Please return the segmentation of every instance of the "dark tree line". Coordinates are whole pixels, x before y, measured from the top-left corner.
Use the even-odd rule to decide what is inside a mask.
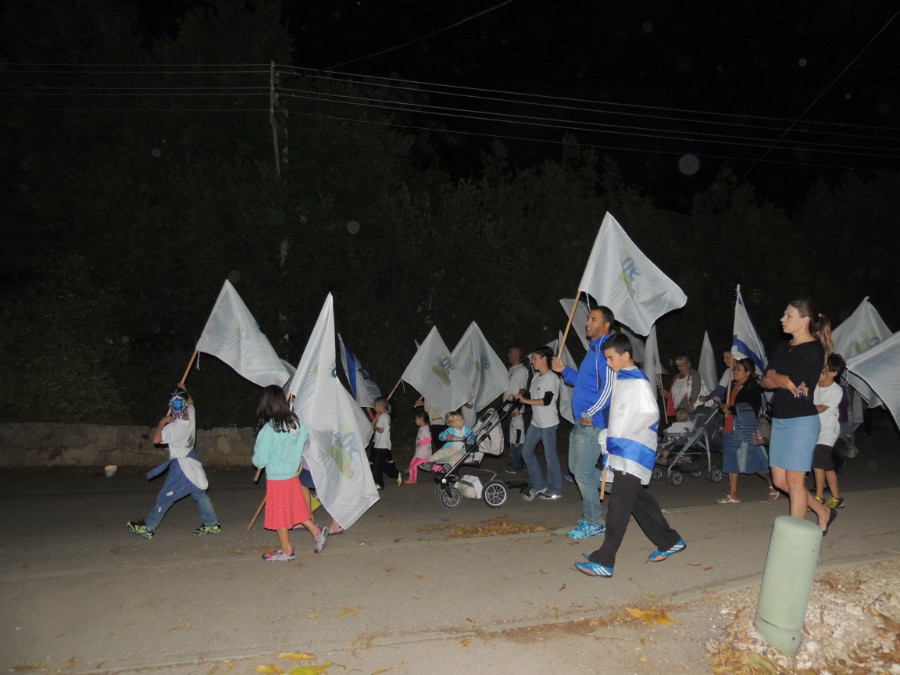
[[[683,352],[697,359],[704,329],[721,349],[730,343],[734,290],[738,282],[767,345],[779,339],[778,319],[788,299],[811,293],[836,323],[869,294],[892,328],[899,323],[889,261],[894,215],[900,211],[900,176],[887,174],[865,179],[849,174],[838,184],[817,183],[794,214],[759,199],[752,186],[724,169],[684,214],[657,209],[651,197],[623,180],[616,164],[566,137],[558,155],[529,166],[512,166],[505,145],[495,142],[472,175],[459,179],[443,171],[435,145],[443,130],[403,132],[404,119],[362,106],[352,119],[327,102],[296,97],[279,101],[281,176],[276,174],[269,116],[248,88],[260,86],[260,76],[229,70],[206,95],[189,98],[158,91],[124,92],[138,77],[125,71],[103,81],[116,95],[91,98],[76,93],[99,82],[96,69],[55,69],[33,76],[7,64],[4,78],[30,91],[4,112],[0,138],[4,176],[4,255],[0,317],[0,415],[4,419],[152,423],[168,390],[180,376],[225,277],[231,279],[281,357],[296,363],[327,292],[335,294],[338,330],[381,385],[389,390],[431,326],[437,324],[450,348],[474,319],[502,356],[510,343],[531,348],[555,337],[566,321],[557,299],[573,296],[604,212],[612,211],[640,248],[686,291],[689,305],[658,323],[664,362]],[[184,14],[175,35],[148,39],[136,30],[136,9],[120,2],[97,2],[91,12],[45,2],[9,4],[4,15],[6,62],[171,66],[154,85],[182,87],[190,64],[290,63],[291,41],[276,3],[229,0]],[[187,380],[198,401],[204,401],[201,424],[251,424],[258,390],[212,358],[201,357],[201,370]],[[295,78],[291,88],[379,97],[378,86],[357,82],[331,83]]]

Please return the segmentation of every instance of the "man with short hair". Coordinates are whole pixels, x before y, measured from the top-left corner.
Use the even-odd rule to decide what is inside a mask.
[[[612,310],[603,306],[599,306],[590,311],[586,324],[586,334],[590,342],[587,354],[578,370],[567,367],[559,357],[554,357],[552,367],[555,372],[562,374],[566,384],[573,386],[572,408],[575,424],[570,435],[569,452],[569,466],[582,497],[582,518],[567,535],[570,539],[579,540],[603,534],[602,504],[599,495],[601,473],[596,465],[601,453],[601,446],[605,441],[608,414],[614,377],[606,362],[603,349],[615,319]]]
[[[524,435],[524,425],[521,419],[521,410],[519,404],[514,403],[514,410],[501,421],[504,439],[509,443],[510,449],[509,463],[506,470],[511,473],[524,467],[524,462],[521,452]],[[507,359],[510,364],[508,371],[508,383],[504,396],[506,401],[515,401],[515,397],[527,390],[529,372],[527,367],[522,361],[522,350],[518,347],[514,346],[509,348],[507,355]],[[510,435],[511,424],[514,417],[517,418],[513,429],[521,436],[515,445]]]

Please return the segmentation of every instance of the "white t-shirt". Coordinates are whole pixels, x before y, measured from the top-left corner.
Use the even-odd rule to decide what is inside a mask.
[[[559,424],[558,406],[560,383],[560,375],[549,369],[545,374],[538,374],[531,380],[530,399],[544,399],[547,393],[553,393],[553,398],[549,405],[532,405],[532,420],[531,424],[537,428],[548,428]]]
[[[814,404],[828,406],[824,412],[819,413],[820,429],[817,445],[833,446],[840,435],[839,408],[843,394],[840,384],[834,383],[826,387],[818,385],[814,392]]]
[[[391,450],[391,440],[390,435],[391,421],[390,414],[385,412],[380,415],[374,425],[384,430],[379,433],[376,429],[374,436],[374,448]]]
[[[477,421],[477,414],[474,408],[474,399],[467,402],[472,403],[473,407],[471,409],[465,404],[459,409],[463,416],[465,425],[473,429]]]
[[[427,459],[431,457],[432,453],[432,446],[431,431],[429,425],[426,425],[418,428],[416,440],[415,457]]]
[[[506,392],[506,396],[514,396],[522,390],[527,388],[528,378],[528,370],[524,364],[520,363],[509,368],[508,373],[508,384]]]
[[[201,490],[208,488],[208,480],[200,462],[188,456],[195,446],[196,418],[196,413],[194,405],[188,405],[186,416],[180,419],[175,419],[164,427],[161,432],[162,442],[168,445],[170,459],[177,459],[186,477]]]

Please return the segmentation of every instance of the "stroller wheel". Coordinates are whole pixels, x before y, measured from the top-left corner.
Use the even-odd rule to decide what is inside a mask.
[[[662,468],[658,466],[653,468],[651,475],[652,479],[658,481],[662,479],[664,474]]]
[[[457,508],[461,502],[461,495],[459,490],[454,487],[446,487],[440,491],[439,498],[442,505],[447,508]]]
[[[683,475],[679,470],[674,470],[669,472],[668,481],[673,485],[680,485],[683,481]]]
[[[508,491],[506,485],[499,481],[492,481],[483,487],[483,499],[488,506],[494,508],[498,508],[504,505],[508,498]],[[532,497],[533,500],[533,492]]]
[[[713,482],[720,482],[723,478],[723,473],[721,469],[717,468],[713,468],[709,474],[709,480]]]
[[[528,502],[532,502],[535,498],[535,491],[530,487],[526,487],[521,489],[521,496],[524,501]]]

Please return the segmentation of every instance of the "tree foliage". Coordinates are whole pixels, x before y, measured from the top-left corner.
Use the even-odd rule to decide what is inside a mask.
[[[850,312],[867,293],[875,300],[890,267],[876,232],[890,231],[899,193],[896,174],[867,181],[850,175],[838,186],[816,185],[794,217],[756,196],[753,187],[725,169],[694,200],[690,214],[671,213],[624,179],[615,162],[565,137],[558,153],[527,166],[511,166],[508,148],[498,141],[483,153],[479,170],[461,178],[443,172],[429,134],[402,132],[404,117],[361,105],[352,114],[327,99],[350,96],[376,100],[385,93],[365,82],[328,82],[281,69],[276,132],[281,175],[275,169],[267,72],[221,72],[191,97],[173,94],[198,76],[190,64],[289,64],[292,44],[277,2],[226,0],[185,12],[174,35],[150,39],[137,33],[135,4],[98,1],[91,12],[59,8],[43,26],[25,3],[11,3],[4,16],[9,60],[28,63],[135,64],[136,71],[107,73],[114,95],[92,98],[78,94],[98,77],[89,67],[65,73],[48,69],[41,86],[63,87],[56,104],[45,106],[37,93],[2,121],[2,160],[14,178],[5,241],[30,239],[28,266],[4,277],[0,350],[5,378],[2,418],[154,422],[171,387],[180,378],[223,281],[231,279],[281,357],[296,363],[327,292],[334,292],[338,329],[383,387],[390,389],[430,327],[436,324],[451,347],[474,319],[502,355],[511,343],[529,349],[554,338],[566,322],[557,299],[573,296],[603,215],[612,211],[640,248],[686,291],[689,305],[658,323],[664,361],[682,352],[696,359],[704,329],[721,348],[730,342],[734,288],[738,283],[768,345],[779,338],[777,320],[787,300],[810,291],[835,319]],[[211,357],[200,356],[200,369],[187,382],[202,408],[201,424],[251,424],[258,390]],[[139,66],[157,72],[150,90]],[[426,96],[410,92],[410,103],[425,102]],[[33,42],[15,37],[36,30]]]

